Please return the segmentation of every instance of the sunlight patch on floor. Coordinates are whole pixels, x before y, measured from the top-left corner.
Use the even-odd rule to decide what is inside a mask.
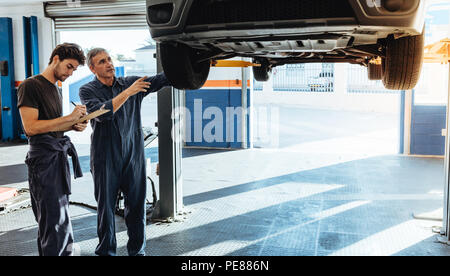
[[[436,226],[436,222],[430,221],[410,220],[377,233],[367,238],[334,252],[329,256],[390,256],[410,247],[435,235],[432,230],[432,227]]]

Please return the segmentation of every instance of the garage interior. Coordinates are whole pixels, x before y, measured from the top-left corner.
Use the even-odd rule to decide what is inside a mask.
[[[166,88],[148,98],[143,107],[143,125],[158,133],[158,137],[146,147],[147,173],[155,183],[155,193],[159,201],[147,226],[147,256],[446,256],[450,254],[448,226],[449,185],[448,176],[448,112],[450,39],[450,6],[447,1],[436,0],[429,12],[433,16],[437,11],[445,16],[427,23],[428,39],[434,54],[428,56],[420,83],[414,91],[380,91],[378,82],[358,87],[347,81],[356,75],[349,65],[337,64],[333,67],[334,81],[330,91],[303,91],[288,78],[283,78],[283,69],[279,68],[268,83],[258,83],[252,79],[250,67],[216,67],[203,91],[180,91],[173,88]],[[18,117],[3,107],[14,106],[14,99],[4,97],[7,81],[19,82],[43,70],[54,46],[63,42],[73,42],[91,31],[119,41],[124,33],[136,31],[149,32],[145,17],[145,1],[100,1],[88,6],[76,1],[15,1],[0,2],[0,31],[9,24],[13,43],[0,38],[0,61],[9,59],[9,75],[1,78],[2,102],[0,161],[0,256],[37,255],[37,225],[29,203],[27,168],[24,161],[28,148]],[[73,180],[70,211],[78,255],[93,256],[98,240],[94,188],[89,166],[90,135],[88,131],[70,135],[79,155],[84,177]],[[203,96],[202,114],[209,106],[242,107],[251,111],[248,121],[239,123],[234,134],[241,135],[240,143],[208,143],[208,137],[194,138],[198,120],[198,98]],[[127,255],[127,228],[122,217],[116,216],[117,255]],[[72,91],[79,85],[74,81],[62,84],[64,113],[71,112],[70,100],[78,101]],[[154,72],[161,71],[153,54],[158,54],[151,45],[135,45],[137,53],[144,52],[153,61]],[[124,68],[122,75],[140,74],[127,69],[132,59],[124,57],[115,64]],[[176,143],[171,137],[174,126],[179,135],[193,135],[181,143]],[[211,116],[200,118],[200,127],[205,128],[217,119],[213,111]],[[191,114],[171,114],[176,107],[185,107]],[[152,186],[149,181],[147,199],[153,201]],[[238,102],[231,100],[234,89],[240,92]],[[103,46],[100,35],[92,44]],[[224,84],[224,80],[237,80],[241,82]],[[108,40],[110,50],[114,48],[114,40]],[[80,73],[77,82],[87,78]],[[220,98],[226,93],[229,103]],[[161,171],[156,175],[156,163]],[[13,57],[4,57],[13,51]]]

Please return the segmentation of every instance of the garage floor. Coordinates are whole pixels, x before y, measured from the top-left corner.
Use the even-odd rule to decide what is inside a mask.
[[[450,247],[436,242],[438,235],[432,230],[441,226],[442,221],[413,218],[419,216],[434,218],[442,216],[443,194],[443,159],[397,156],[396,118],[390,115],[327,111],[280,107],[279,148],[270,148],[260,141],[264,138],[255,133],[255,148],[250,150],[213,150],[185,149],[183,161],[183,191],[185,208],[173,222],[154,222],[147,227],[147,255],[211,255],[268,256],[289,255],[299,256],[336,255],[421,255],[450,256]],[[0,215],[0,255],[37,255],[36,235],[37,230],[31,208]],[[25,166],[23,162],[27,149],[26,145],[2,145],[0,149],[0,187],[27,187]],[[77,250],[82,255],[93,255],[97,244],[95,211],[73,204],[70,208]],[[89,170],[89,157],[88,132],[73,137],[80,155],[85,177],[73,181],[73,194],[70,201],[94,204],[92,179]],[[127,232],[123,219],[117,216],[116,224],[119,255],[126,255]],[[154,163],[157,159],[157,148],[147,148],[147,155]],[[312,118],[307,120],[293,120],[289,118]],[[151,172],[154,177],[154,165]]]

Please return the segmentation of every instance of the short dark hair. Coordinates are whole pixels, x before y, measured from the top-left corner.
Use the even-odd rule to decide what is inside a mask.
[[[86,60],[86,58],[82,49],[80,46],[74,43],[64,43],[56,46],[56,47],[53,51],[50,58],[49,63],[50,65],[52,62],[54,57],[57,55],[59,56],[59,60],[62,61],[66,59],[74,59],[78,61],[80,65],[84,65]]]
[[[108,53],[106,52],[108,51],[103,48],[94,48],[90,50],[89,51],[87,55],[87,61],[89,68],[92,64],[92,59],[97,55],[101,53]]]

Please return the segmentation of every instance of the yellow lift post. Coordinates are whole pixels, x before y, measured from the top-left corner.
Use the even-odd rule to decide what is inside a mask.
[[[211,67],[259,67],[262,65],[250,62],[239,60],[217,60],[211,62]]]
[[[446,38],[436,43],[429,45],[425,47],[425,51],[424,62],[427,63],[433,63],[448,64],[450,61],[450,38]]]

